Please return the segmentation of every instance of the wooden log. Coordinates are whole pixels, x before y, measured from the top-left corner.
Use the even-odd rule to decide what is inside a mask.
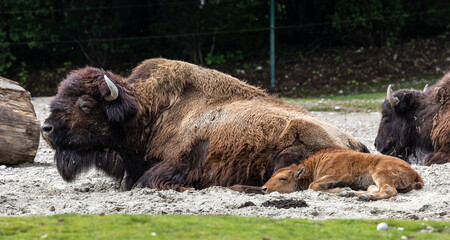
[[[5,164],[9,165],[27,162],[33,162],[36,155],[39,143],[40,131],[40,125],[37,120],[35,111],[31,101],[31,97],[30,93],[20,86],[18,83],[0,76],[0,165]]]

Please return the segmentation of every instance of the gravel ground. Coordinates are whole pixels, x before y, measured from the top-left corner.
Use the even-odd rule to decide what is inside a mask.
[[[101,173],[93,170],[83,174],[73,183],[65,183],[59,175],[53,162],[53,150],[41,139],[40,146],[34,163],[23,164],[15,167],[0,166],[0,216],[47,215],[71,213],[92,214],[117,214],[121,213],[136,214],[176,214],[253,216],[277,218],[298,218],[317,219],[340,218],[360,218],[371,219],[386,218],[436,220],[450,220],[450,164],[437,165],[429,167],[413,165],[414,169],[420,173],[425,182],[424,189],[398,195],[386,200],[367,202],[358,201],[354,198],[343,198],[333,194],[315,192],[310,190],[288,194],[273,193],[266,195],[243,194],[220,187],[213,187],[202,190],[188,191],[181,193],[173,191],[158,191],[151,189],[135,189],[131,191],[120,191],[116,183]],[[375,153],[373,142],[376,135],[380,113],[352,113],[314,112],[313,114],[343,129],[367,145],[370,150]],[[305,200],[309,207],[287,209],[263,206],[263,202],[277,200]],[[49,113],[49,103],[52,98],[32,98],[39,121],[42,123]]]

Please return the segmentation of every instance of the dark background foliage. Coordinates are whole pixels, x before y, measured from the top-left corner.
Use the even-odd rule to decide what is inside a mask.
[[[64,0],[59,1],[41,0],[1,0],[0,5],[0,75],[18,81],[35,96],[54,94],[58,83],[70,70],[88,65],[109,69],[126,76],[131,69],[144,59],[155,57],[161,57],[183,60],[220,69],[256,85],[268,88],[269,30],[270,1],[244,0],[240,1],[228,0],[117,0],[110,1]],[[340,84],[366,83],[378,77],[385,79],[407,76],[400,66],[391,71],[387,66],[411,56],[406,55],[400,58],[402,53],[412,51],[412,55],[422,59],[428,67],[413,69],[411,74],[437,74],[448,69],[449,63],[445,56],[449,56],[450,2],[437,0],[408,1],[404,0],[277,0],[276,5],[277,87],[271,90],[282,92],[286,95],[301,96],[296,89],[302,86],[316,88],[333,83],[328,74],[326,78],[319,74],[332,67]],[[378,69],[368,71],[363,62],[370,58],[374,62],[380,61],[380,54],[385,59],[393,59],[394,63],[387,61]],[[355,50],[367,54],[359,58],[354,56]],[[408,67],[409,63],[403,61],[403,67]],[[320,86],[314,86],[313,82],[320,82]]]

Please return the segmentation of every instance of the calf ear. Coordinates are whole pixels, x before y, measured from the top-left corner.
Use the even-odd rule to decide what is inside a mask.
[[[300,167],[297,171],[296,171],[294,175],[294,179],[296,180],[300,179],[305,172],[305,166]]]
[[[132,119],[136,116],[140,106],[134,97],[130,93],[128,90],[115,81],[112,77],[107,77],[105,74],[104,79],[104,83],[103,88],[99,91],[101,91],[103,101],[106,103],[104,109],[106,114],[109,121],[119,123],[124,123]]]
[[[409,109],[413,107],[414,105],[414,98],[415,96],[411,93],[405,93],[404,95],[399,97],[399,100],[396,106],[395,107],[395,111],[402,113],[409,111]]]

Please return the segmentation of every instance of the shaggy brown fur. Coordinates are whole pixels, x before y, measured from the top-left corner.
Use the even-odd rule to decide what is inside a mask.
[[[448,73],[438,85],[435,90],[436,94],[435,100],[439,105],[439,110],[433,119],[433,127],[431,133],[431,138],[434,149],[434,152],[428,155],[425,160],[426,164],[430,165],[433,164],[441,164],[450,162],[450,100],[449,102],[450,94],[450,73]]]
[[[427,153],[422,163],[426,165],[439,164],[450,162],[450,130],[449,126],[450,108],[450,103],[448,99],[450,96],[450,73],[447,73],[438,83],[431,87],[427,91],[405,90],[400,90],[393,93],[394,97],[398,99],[398,103],[393,107],[386,99],[382,106],[382,117],[375,143],[377,150],[384,154],[395,156],[406,160],[411,155],[419,156],[416,153]]]
[[[363,200],[377,200],[394,196],[399,192],[407,192],[413,189],[419,189],[423,187],[423,181],[419,174],[410,167],[410,165],[400,159],[388,156],[357,152],[346,149],[326,149],[320,151],[306,159],[303,163],[291,166],[277,170],[269,180],[262,188],[263,193],[269,193],[275,191],[282,193],[287,193],[302,190],[310,189],[323,192],[338,193],[342,196],[358,196]],[[351,189],[360,189],[368,191],[352,191]]]
[[[181,191],[193,188],[203,188],[215,185],[223,186],[242,185],[261,186],[278,169],[301,161],[318,150],[330,147],[350,148],[360,151],[368,151],[365,146],[337,128],[310,115],[301,108],[287,105],[258,88],[246,84],[228,75],[184,62],[161,59],[151,59],[143,62],[133,70],[132,74],[126,79],[103,70],[89,67],[74,71],[62,82],[57,95],[51,105],[51,114],[42,129],[44,138],[56,149],[55,158],[59,172],[65,180],[70,181],[85,169],[94,166],[123,182],[125,188],[144,187],[159,189],[173,189]],[[103,77],[105,73],[117,87],[119,94],[118,99],[111,101],[104,100],[111,93]]]

